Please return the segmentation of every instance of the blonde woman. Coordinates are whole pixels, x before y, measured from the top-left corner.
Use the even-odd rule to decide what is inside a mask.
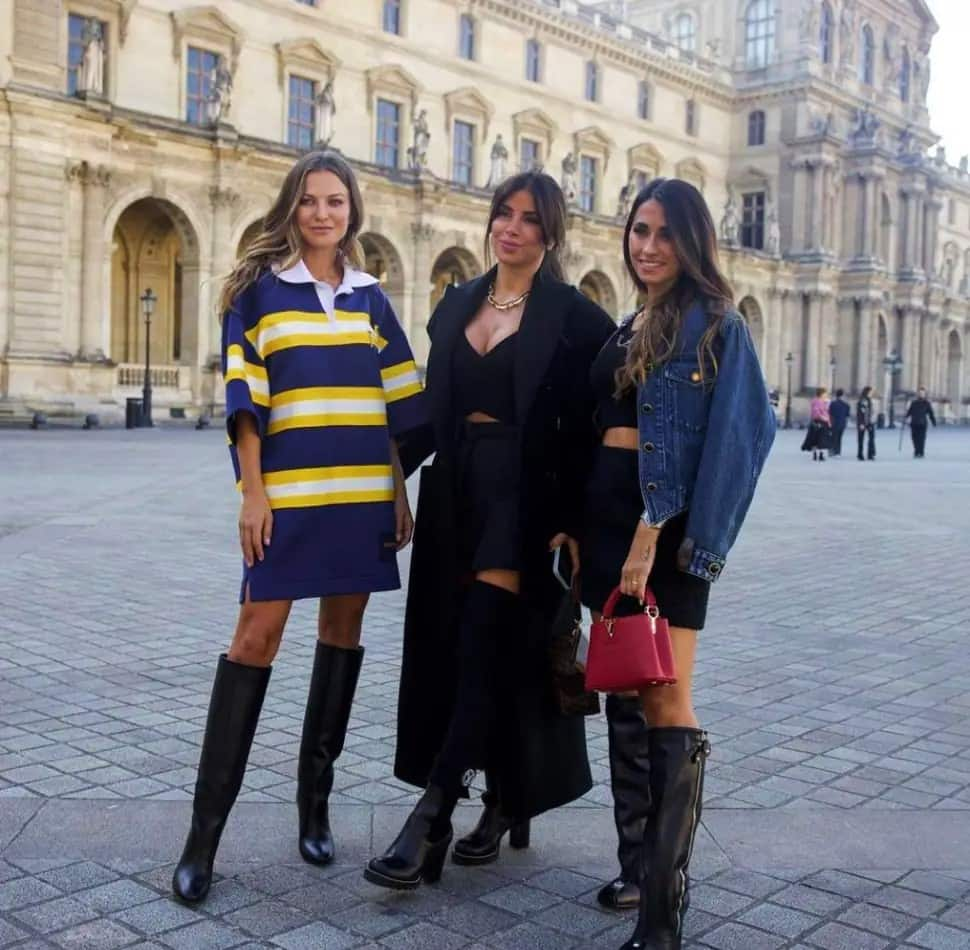
[[[327,805],[336,760],[342,748],[363,654],[359,644],[363,616],[370,592],[400,587],[396,553],[410,541],[412,525],[395,439],[425,421],[421,388],[410,349],[390,304],[374,278],[360,271],[356,240],[363,217],[361,195],[349,164],[331,152],[312,152],[291,168],[258,236],[228,278],[222,294],[222,352],[231,458],[242,497],[238,534],[244,560],[238,623],[228,651],[220,657],[211,697],[187,843],[172,880],[176,897],[194,903],[208,894],[218,841],[241,784],[265,692],[293,599],[320,598],[317,644],[300,748],[298,778],[299,850],[306,861],[327,864],[335,856]]]

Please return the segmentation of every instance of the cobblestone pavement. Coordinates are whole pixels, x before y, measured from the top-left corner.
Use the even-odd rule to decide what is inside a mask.
[[[154,431],[0,431],[0,947],[33,948],[422,948],[612,948],[627,938],[632,922],[596,908],[594,891],[614,869],[604,722],[588,720],[595,787],[583,801],[534,821],[533,846],[486,869],[448,867],[440,885],[400,896],[364,883],[360,866],[391,840],[414,795],[391,777],[402,602],[401,593],[374,597],[365,622],[366,661],[333,799],[339,861],[324,871],[299,862],[295,846],[295,766],[315,628],[314,605],[296,606],[274,672],[243,791],[217,862],[220,878],[202,909],[183,908],[168,898],[168,882],[182,839],[214,663],[233,626],[238,578],[234,533],[236,503],[221,433],[162,428]],[[852,455],[818,465],[797,451],[800,434],[781,432],[745,531],[713,593],[708,628],[702,635],[696,690],[701,718],[712,733],[704,826],[694,858],[690,945],[724,950],[772,948],[970,948],[970,588],[969,432],[934,430],[923,462],[898,452],[895,432],[880,433],[879,460],[861,465]],[[459,808],[459,828],[475,821],[472,805]]]

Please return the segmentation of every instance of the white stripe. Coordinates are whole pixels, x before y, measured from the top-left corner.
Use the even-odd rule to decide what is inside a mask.
[[[374,336],[371,324],[367,321],[338,321],[325,323],[316,321],[298,321],[294,320],[259,330],[259,345],[260,351],[264,351],[267,345],[278,338],[293,335],[304,335],[325,337],[330,336],[358,333]]]
[[[371,413],[383,415],[385,411],[385,404],[383,399],[348,399],[332,398],[326,399],[302,400],[294,403],[284,404],[273,407],[271,415],[271,421],[306,415],[345,413]]]
[[[383,385],[386,392],[391,393],[411,385],[418,382],[420,378],[417,369],[392,378],[383,380]]]
[[[343,492],[393,490],[393,476],[383,477],[355,477],[306,481],[266,486],[266,493],[271,498],[275,498],[304,495],[326,495]]]
[[[226,373],[235,370],[245,371],[245,361],[243,356],[235,353],[227,353]]]
[[[251,392],[263,396],[268,400],[270,396],[270,392],[268,379],[263,379],[247,374],[247,382]]]

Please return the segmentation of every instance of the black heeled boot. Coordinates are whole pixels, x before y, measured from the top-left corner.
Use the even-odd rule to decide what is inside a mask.
[[[633,935],[620,950],[681,950],[683,922],[687,907],[688,869],[696,833],[701,818],[704,767],[711,748],[705,731],[680,727],[663,727],[649,730],[652,808],[645,835],[641,868],[641,893],[638,922]]]
[[[651,804],[648,729],[639,695],[629,696],[609,694],[605,702],[608,730],[610,773],[615,822],[618,836],[618,854],[620,875],[601,889],[597,897],[599,905],[614,910],[629,910],[638,907],[640,899],[640,865],[644,835]]]
[[[219,660],[211,695],[195,790],[190,830],[183,852],[173,876],[172,885],[175,897],[194,904],[204,899],[210,889],[214,859],[227,818],[240,789],[272,668],[257,668],[231,662],[224,653]]]
[[[486,790],[482,797],[484,808],[477,824],[471,833],[456,841],[452,853],[454,863],[465,866],[483,865],[494,862],[499,857],[502,837],[508,832],[510,848],[519,849],[529,848],[530,840],[530,821],[515,822],[504,815],[501,810],[500,799],[496,783],[490,772],[486,769]]]
[[[335,848],[329,822],[328,801],[334,778],[334,763],[342,752],[349,718],[364,653],[363,648],[344,649],[317,641],[303,728],[299,759],[297,801],[299,816],[299,851],[305,861],[320,865],[329,864],[334,858]]]
[[[445,858],[452,839],[451,815],[457,802],[457,796],[445,792],[441,787],[432,785],[426,789],[395,840],[382,857],[372,859],[364,870],[364,877],[373,884],[395,890],[413,890],[422,883],[436,883],[440,878]]]

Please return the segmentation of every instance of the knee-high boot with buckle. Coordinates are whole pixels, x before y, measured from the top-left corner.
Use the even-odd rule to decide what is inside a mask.
[[[271,672],[270,668],[251,667],[230,661],[224,653],[220,657],[211,695],[195,790],[190,830],[183,852],[173,876],[173,891],[180,900],[194,903],[202,900],[210,889],[214,859],[227,818],[240,789]]]
[[[301,856],[308,862],[321,865],[330,863],[335,855],[334,842],[329,823],[328,802],[334,779],[334,763],[342,752],[352,705],[364,653],[363,647],[344,649],[317,641],[304,721],[299,760],[297,800],[299,816],[299,848]]]
[[[683,923],[687,905],[688,869],[696,833],[701,817],[704,767],[711,748],[705,731],[683,727],[664,727],[649,730],[652,805],[644,840],[641,870],[641,893],[638,922],[632,937],[620,950],[681,950]]]
[[[399,890],[413,890],[423,882],[432,883],[439,881],[447,851],[452,839],[451,817],[457,801],[457,795],[432,784],[426,789],[395,840],[381,858],[373,858],[364,869],[364,877],[370,882],[383,887]]]
[[[486,790],[482,797],[484,808],[477,824],[471,833],[455,842],[452,855],[453,861],[460,865],[484,865],[495,861],[499,857],[502,837],[508,832],[510,846],[514,849],[524,849],[530,846],[530,821],[515,822],[502,812],[500,796],[495,778],[486,768]]]
[[[617,834],[620,875],[601,889],[596,899],[603,906],[616,911],[637,908],[640,898],[640,865],[643,840],[651,804],[648,729],[639,695],[629,696],[610,693],[605,702],[608,730],[610,774]]]

